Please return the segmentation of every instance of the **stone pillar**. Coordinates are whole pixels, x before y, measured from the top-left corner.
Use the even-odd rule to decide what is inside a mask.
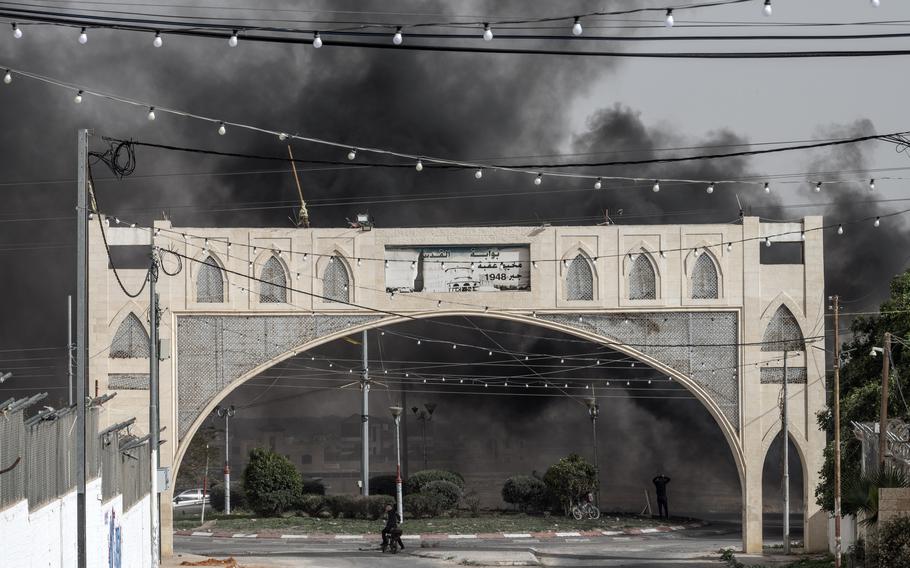
[[[749,554],[762,554],[763,540],[762,522],[763,516],[762,475],[762,460],[747,456],[745,463],[745,470],[742,482],[742,528],[743,552]]]

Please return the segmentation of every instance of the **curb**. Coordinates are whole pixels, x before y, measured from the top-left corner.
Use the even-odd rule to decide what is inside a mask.
[[[663,533],[667,533],[707,526],[707,521],[681,525],[663,526],[644,528],[630,528],[614,530],[564,531],[554,531],[519,533],[469,533],[461,534],[431,533],[403,535],[402,539],[412,541],[450,541],[469,540],[474,541],[507,540],[520,541],[525,539],[534,540],[570,539],[584,537],[640,536]],[[300,534],[285,534],[273,532],[247,533],[188,530],[178,530],[173,533],[178,536],[243,539],[272,539],[288,541],[297,540],[305,540],[309,542],[358,542],[376,538],[378,533],[365,535],[312,533]]]

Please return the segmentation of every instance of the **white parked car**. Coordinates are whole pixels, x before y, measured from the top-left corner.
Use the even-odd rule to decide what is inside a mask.
[[[175,507],[200,506],[199,505],[203,504],[203,490],[200,488],[185,490],[176,495],[173,500]],[[207,491],[204,498],[204,503],[209,506],[210,503],[210,496]]]

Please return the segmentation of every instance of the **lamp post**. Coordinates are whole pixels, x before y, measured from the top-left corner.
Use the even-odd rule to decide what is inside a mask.
[[[215,410],[217,415],[225,419],[225,451],[224,474],[224,493],[225,497],[224,510],[225,514],[231,515],[230,489],[229,444],[229,419],[235,415],[235,407],[231,405],[227,407],[223,407],[219,405]]]
[[[598,488],[595,492],[596,500],[599,501],[599,473],[597,448],[596,421],[599,415],[599,405],[593,396],[585,401],[589,409],[588,410],[592,425],[593,460],[598,482]]]
[[[411,409],[417,419],[422,423],[423,455],[424,469],[427,469],[428,465],[427,444],[426,431],[427,423],[431,421],[436,407],[437,407],[436,403],[424,403],[424,409],[421,409],[415,406]]]
[[[401,466],[400,437],[400,422],[403,409],[401,406],[392,406],[389,409],[395,423],[396,455],[396,493],[397,511],[400,523],[403,521],[403,494],[402,489]]]

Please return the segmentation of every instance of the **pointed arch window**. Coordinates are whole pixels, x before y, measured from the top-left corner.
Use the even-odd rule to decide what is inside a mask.
[[[271,256],[264,265],[261,273],[260,298],[260,303],[287,303],[287,274],[281,262],[276,257]]]
[[[719,295],[718,276],[717,269],[714,262],[708,253],[703,252],[697,259],[694,265],[691,278],[691,297],[694,299],[717,299]]]
[[[631,263],[628,280],[628,293],[629,299],[635,300],[650,299],[656,299],[656,275],[654,267],[646,253],[638,253],[634,258]]]
[[[772,317],[764,333],[761,351],[805,351],[805,344],[801,329],[798,322],[790,310],[782,303]]]
[[[112,341],[109,356],[112,358],[149,358],[149,336],[140,320],[134,313],[130,312],[127,316],[121,323],[116,332]]]
[[[197,276],[196,291],[196,300],[200,303],[220,303],[224,302],[224,276],[220,265],[212,256],[208,256],[201,265]]]
[[[593,273],[590,265],[585,256],[580,253],[569,263],[565,278],[566,294],[566,300],[593,300]]]
[[[333,257],[328,264],[325,270],[323,280],[323,294],[326,300],[337,302],[350,302],[349,288],[350,280],[347,269],[342,261]]]

